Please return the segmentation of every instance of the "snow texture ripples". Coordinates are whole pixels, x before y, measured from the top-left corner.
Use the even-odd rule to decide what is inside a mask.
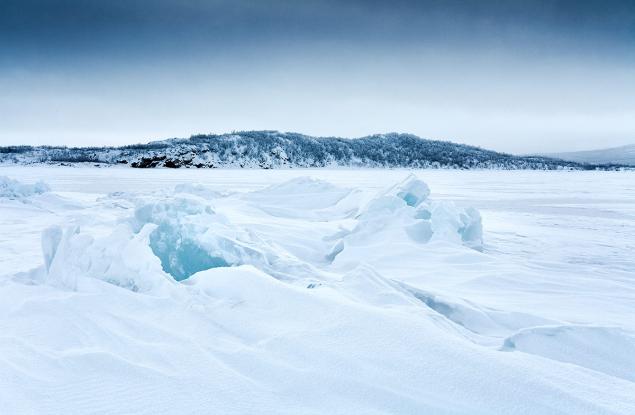
[[[94,196],[85,193],[55,192],[43,184],[33,185],[3,180],[12,189],[0,204],[7,217],[26,218],[41,226],[41,264],[28,271],[4,273],[0,280],[0,412],[5,413],[216,413],[313,414],[317,413],[554,414],[629,414],[635,412],[635,338],[632,325],[633,273],[615,268],[598,280],[582,272],[582,278],[555,263],[529,263],[500,254],[499,233],[487,233],[488,221],[477,209],[439,197],[418,176],[410,175],[380,189],[344,186],[316,178],[300,177],[247,191],[190,183],[144,192],[125,191]],[[21,223],[16,219],[3,225],[8,232]]]

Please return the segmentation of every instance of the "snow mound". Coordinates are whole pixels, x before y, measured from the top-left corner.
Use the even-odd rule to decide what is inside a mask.
[[[543,326],[524,329],[505,339],[502,350],[511,351],[516,350],[545,357],[550,359],[573,364],[591,369],[631,381],[635,381],[635,337],[621,329],[612,327],[575,325],[562,325],[558,326]]]
[[[40,194],[50,191],[50,187],[42,181],[39,181],[33,184],[25,184],[5,176],[0,176],[0,198],[15,199],[21,199]]]
[[[321,209],[331,206],[336,203],[351,190],[338,187],[326,181],[306,176],[292,179],[279,184],[276,184],[251,194],[252,198],[266,199],[270,204],[284,202],[291,205],[296,208]]]
[[[356,213],[358,208],[359,191],[340,187],[326,181],[310,177],[298,177],[282,183],[270,186],[264,189],[246,194],[245,199],[270,215],[278,217],[299,218],[319,221],[337,219],[348,217]]]
[[[384,308],[388,308],[418,305],[416,300],[410,292],[402,287],[399,283],[384,277],[377,272],[371,267],[365,264],[361,264],[344,275],[339,286],[345,293],[356,301]]]
[[[175,186],[174,189],[174,193],[183,193],[195,195],[207,199],[212,200],[218,198],[227,196],[227,192],[222,192],[216,191],[202,184],[183,183]]]
[[[250,265],[242,265],[238,267],[210,269],[198,273],[184,283],[189,286],[195,287],[211,297],[216,298],[233,305],[243,305],[261,310],[270,309],[276,309],[282,314],[286,314],[289,309],[300,310],[310,302],[309,293],[290,284],[282,282],[268,274]]]
[[[498,310],[481,306],[459,298],[455,299],[417,289],[401,282],[402,287],[430,309],[454,323],[474,334],[497,337],[505,336],[512,332],[517,331],[526,327],[550,324],[555,322],[525,313]]]

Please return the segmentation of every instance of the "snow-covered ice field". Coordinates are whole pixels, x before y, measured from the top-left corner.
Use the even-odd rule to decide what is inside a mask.
[[[635,172],[611,172],[336,170],[142,170],[124,168],[0,167],[0,184],[0,414],[635,414]]]

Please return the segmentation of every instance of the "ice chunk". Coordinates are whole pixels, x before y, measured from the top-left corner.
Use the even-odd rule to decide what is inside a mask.
[[[430,194],[430,190],[426,183],[418,179],[414,174],[410,174],[407,178],[400,183],[394,186],[388,193],[397,197],[405,201],[408,206],[415,207],[419,206],[422,202],[426,200]]]
[[[189,216],[200,215],[208,215],[210,219],[215,213],[213,207],[209,204],[204,202],[203,199],[193,196],[185,195],[181,195],[176,197],[170,197],[169,199],[142,204],[137,207],[135,211],[135,219],[138,226],[140,227],[147,223],[152,223],[159,224],[163,222],[177,221]],[[215,216],[216,221],[221,217]]]
[[[177,227],[166,224],[161,224],[150,236],[150,246],[155,255],[160,259],[164,271],[171,275],[178,281],[185,279],[197,272],[212,268],[229,266],[229,263],[221,256],[215,256],[211,254],[206,250],[193,238],[189,238],[183,230]]]
[[[360,215],[365,217],[390,214],[405,206],[414,207],[420,206],[428,197],[430,193],[429,186],[411,174],[401,182],[394,185],[383,191],[366,203],[366,204],[360,211]]]
[[[462,209],[449,202],[435,202],[428,199],[430,191],[427,185],[411,174],[403,181],[379,193],[368,201],[359,211],[356,225],[350,232],[338,232],[338,237],[342,239],[342,244],[338,244],[325,256],[332,262],[346,247],[365,246],[380,243],[398,243],[405,242],[426,243],[432,240],[465,245],[478,250],[482,249],[482,224],[479,212],[475,208]]]
[[[359,218],[366,219],[375,218],[379,216],[387,216],[392,215],[401,208],[405,206],[404,201],[396,196],[388,195],[383,195],[369,201],[360,213]]]
[[[433,234],[433,239],[461,243],[478,250],[482,249],[482,224],[481,217],[478,211],[473,208],[463,209],[457,208],[452,202],[440,202],[433,205],[431,216],[431,223]]]
[[[230,223],[224,216],[217,213],[206,201],[198,197],[180,196],[174,198],[148,203],[140,206],[136,209],[133,222],[134,228],[138,229],[150,224],[156,225],[149,237],[149,245],[152,251],[160,260],[163,270],[179,282],[196,273],[208,269],[246,264],[256,264],[265,268],[269,261],[265,254],[252,242],[250,233]]]
[[[57,227],[46,229],[42,235],[42,246],[47,280],[50,284],[76,290],[84,278],[97,279],[135,291],[151,292],[164,285],[166,279],[181,281],[200,271],[245,263],[266,263],[264,255],[239,241],[242,232],[229,224],[224,217],[215,213],[211,206],[198,197],[185,196],[143,203],[138,206],[132,219],[117,225],[109,236],[96,238],[73,227],[63,230]]]
[[[405,226],[404,228],[409,237],[413,240],[417,242],[424,243],[428,242],[431,238],[433,234],[432,227],[430,221],[424,220],[419,220],[409,225]]]
[[[83,279],[90,278],[104,281],[133,291],[146,292],[154,292],[162,287],[168,282],[168,278],[162,270],[158,259],[149,248],[148,239],[155,226],[150,224],[135,235],[127,225],[123,224],[116,227],[110,236],[96,239],[89,235],[81,233],[79,227],[70,227],[63,230],[59,228],[47,229],[42,236],[42,243],[47,270],[46,279],[50,284],[72,290],[77,290]]]
[[[149,237],[149,244],[152,251],[160,260],[163,270],[178,281],[184,280],[195,273],[207,269],[227,266],[239,260],[232,254],[233,248],[231,243],[223,236],[218,234],[214,235],[214,229],[227,231],[227,220],[214,212],[213,208],[196,197],[177,197],[173,199],[154,202],[139,206],[135,212],[136,227],[140,228],[148,224],[156,225]]]
[[[427,206],[422,206],[418,207],[414,215],[415,219],[422,219],[427,220],[431,219],[431,212],[428,206],[426,205]]]
[[[52,262],[54,258],[58,247],[61,241],[63,233],[62,229],[58,226],[54,226],[47,229],[43,231],[41,238],[41,245],[45,263],[45,267],[47,271],[49,270]]]
[[[483,238],[482,221],[480,213],[474,208],[470,207],[463,211],[460,216],[461,222],[461,227],[458,229],[464,244],[478,250],[482,249],[483,243]]]
[[[459,243],[461,242],[461,236],[459,232],[463,225],[461,220],[460,213],[454,204],[449,202],[439,202],[434,204],[431,214],[431,226],[433,233],[433,239]]]
[[[50,187],[46,183],[39,181],[33,184],[25,184],[9,178],[5,176],[0,176],[0,198],[16,199],[20,199],[50,191]]]

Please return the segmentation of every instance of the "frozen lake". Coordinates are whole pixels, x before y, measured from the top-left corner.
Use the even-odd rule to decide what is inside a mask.
[[[552,260],[572,264],[586,264],[608,270],[615,268],[628,271],[635,271],[635,182],[635,172],[470,171],[450,170],[422,170],[414,173],[429,185],[436,200],[452,200],[458,205],[476,207],[484,217],[485,242],[492,252],[514,255],[518,260],[539,262]],[[0,167],[0,176],[8,176],[27,183],[45,180],[54,191],[68,193],[69,198],[95,194],[101,195],[113,192],[150,192],[184,183],[200,183],[218,191],[253,191],[297,177],[308,176],[318,178],[340,186],[360,188],[369,191],[376,191],[403,179],[411,172],[404,170],[326,170],[322,169],[270,170],[235,170],[153,169],[145,170],[122,168]]]
[[[0,174],[28,185],[43,180],[51,187],[47,193],[0,199],[0,413],[304,413],[635,414],[635,172],[396,170],[141,170],[120,168],[0,167]],[[476,208],[482,220],[482,245],[476,217],[469,208]],[[430,186],[428,196],[416,178]]]

